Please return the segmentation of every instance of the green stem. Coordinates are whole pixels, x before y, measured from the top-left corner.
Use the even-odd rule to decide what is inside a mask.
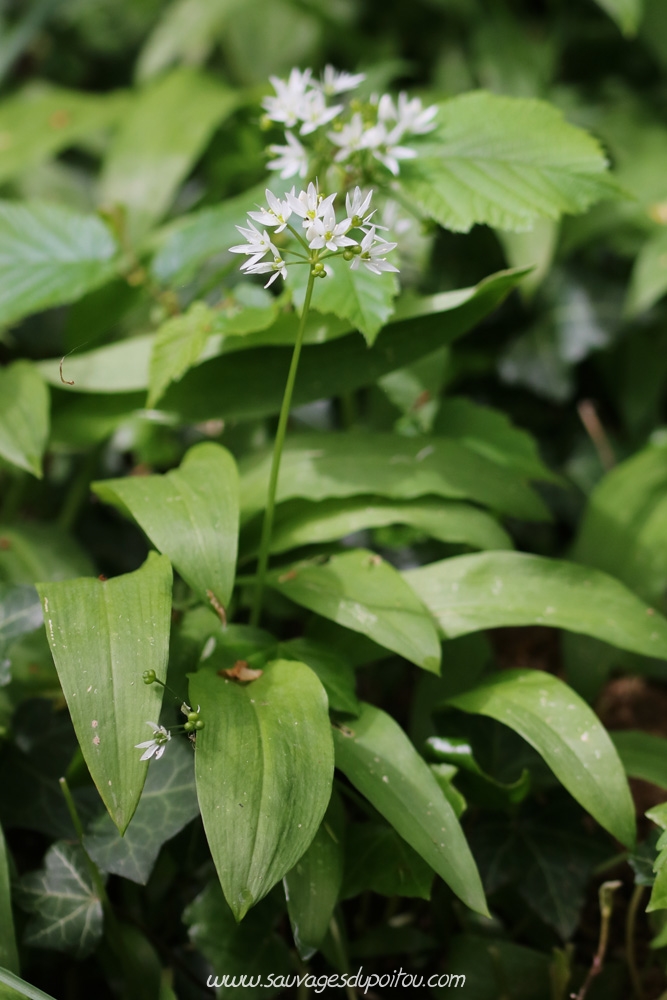
[[[58,527],[67,532],[71,531],[75,524],[82,508],[89,496],[91,480],[94,476],[100,449],[96,447],[91,450],[84,459],[71,484],[57,519]]]
[[[311,269],[300,322],[282,402],[273,453],[266,507],[262,529],[254,599],[250,622],[251,626],[258,626],[261,614],[263,594],[267,569],[274,516],[275,500],[281,460],[293,392],[311,299],[316,276]]]
[[[71,792],[66,777],[60,777],[59,783],[80,845],[83,851],[88,869],[104,911],[105,917],[110,925],[110,929],[116,930],[115,916],[112,910],[103,880],[97,867],[86,851],[83,844],[84,830]]]

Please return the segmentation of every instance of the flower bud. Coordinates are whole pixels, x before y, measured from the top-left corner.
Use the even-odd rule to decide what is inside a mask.
[[[142,675],[144,683],[147,685],[153,684],[157,680],[157,676],[155,670],[145,670]]]
[[[205,726],[205,724],[204,720],[198,719],[195,723],[195,729],[199,731],[201,731]]]
[[[184,728],[185,732],[192,732],[194,731],[196,727],[196,723],[194,722],[189,721],[184,724]]]

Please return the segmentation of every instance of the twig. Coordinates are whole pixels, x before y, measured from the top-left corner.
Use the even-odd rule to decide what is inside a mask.
[[[585,980],[579,992],[571,995],[572,1000],[583,1000],[593,980],[602,970],[608,944],[611,916],[613,911],[613,894],[622,884],[619,880],[603,882],[599,890],[599,900],[601,919],[598,947]]]
[[[579,417],[595,448],[601,463],[607,471],[616,465],[616,458],[605,430],[600,420],[592,400],[581,400],[577,407]]]

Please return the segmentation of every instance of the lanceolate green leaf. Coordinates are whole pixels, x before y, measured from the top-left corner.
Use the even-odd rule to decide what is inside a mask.
[[[667,586],[667,443],[651,445],[607,473],[591,494],[573,551],[573,558],[577,561],[613,574],[647,600],[659,600]]]
[[[226,899],[238,921],[293,867],[312,842],[329,802],[333,775],[333,750],[326,695],[316,675],[303,663],[279,660],[269,664],[260,678],[247,684],[218,676],[214,671],[202,669],[190,678],[190,703],[201,706],[206,725],[198,734],[195,761],[197,789],[205,831]]]
[[[16,525],[0,525],[0,578],[16,584],[30,584],[38,581],[55,580],[94,574],[94,566],[84,550],[74,538],[54,524],[28,523]]]
[[[34,914],[26,929],[25,942],[32,946],[71,953],[80,959],[90,953],[101,938],[103,918],[101,902],[94,890],[86,864],[84,852],[79,845],[58,841],[46,853],[44,869],[24,875],[19,885],[18,894],[22,906]]]
[[[647,781],[663,789],[667,789],[667,740],[663,737],[653,735],[642,731],[626,730],[609,733],[626,772],[630,777],[637,778]]]
[[[158,684],[144,685],[141,673],[153,669],[160,680],[165,681],[170,629],[172,571],[168,558],[151,553],[140,570],[104,582],[87,578],[38,585],[43,605],[47,636],[81,750],[100,795],[121,834],[125,830],[138,804],[148,767],[135,745],[150,738],[146,720],[158,723],[163,690]]]
[[[545,102],[504,96],[479,91],[454,98],[440,105],[438,130],[431,135],[423,156],[403,163],[401,169],[401,186],[425,213],[447,228],[466,232],[476,223],[484,223],[502,229],[527,230],[536,217],[558,218],[562,213],[578,213],[615,189],[606,174],[606,160],[597,141],[582,130],[567,123],[557,108]]]
[[[31,363],[26,361],[17,361],[0,371],[0,457],[41,479],[42,473],[42,456],[45,448],[49,430],[49,393],[41,377]]]
[[[624,310],[628,316],[634,317],[649,309],[667,293],[667,234],[664,230],[660,231],[645,243],[635,261]]]
[[[644,6],[644,0],[596,0],[600,7],[608,13],[616,22],[624,34],[631,36],[635,34],[642,18]]]
[[[297,501],[283,504],[278,510],[271,540],[271,552],[281,552],[301,546],[333,541],[360,530],[398,524],[410,525],[441,541],[468,545],[473,548],[488,549],[506,549],[512,547],[511,539],[494,518],[471,504],[429,498],[400,502],[361,496],[343,500]],[[259,524],[253,524],[241,540],[242,558],[247,559],[255,555],[259,547]]]
[[[438,672],[440,663],[440,642],[431,615],[391,565],[367,550],[354,551],[331,557],[325,564],[303,562],[286,569],[273,571],[267,578],[267,583],[292,600],[345,627],[365,634],[379,644],[431,672]]]
[[[364,703],[360,718],[353,720],[353,725],[334,729],[336,765],[401,835],[447,883],[454,892],[472,909],[484,914],[488,912],[478,871],[458,820],[430,770],[396,722],[378,708]]]
[[[47,994],[21,979],[8,970],[0,967],[0,985],[6,987],[6,1000],[15,1000],[15,998],[25,997],[28,1000],[55,1000],[52,996]]]
[[[2,828],[0,826],[0,967],[15,973],[19,973],[19,965],[11,903],[11,890],[10,875],[7,850]]]
[[[235,109],[238,102],[236,94],[212,78],[189,69],[179,69],[161,78],[141,91],[135,104],[126,115],[111,147],[101,177],[101,197],[106,205],[120,204],[126,206],[131,215],[130,228],[135,235],[141,234],[167,210],[179,185],[203,150],[216,126]]]
[[[186,313],[170,318],[159,330],[154,341],[150,361],[148,407],[153,408],[170,383],[177,380],[198,361],[211,332],[214,315],[213,311],[203,303],[195,303]]]
[[[632,846],[636,836],[634,807],[623,768],[609,736],[593,712],[575,692],[553,675],[537,670],[507,670],[481,682],[473,689],[448,699],[447,703],[464,711],[486,715],[512,728],[538,751],[567,790],[600,824],[626,846]]]
[[[654,609],[648,608],[617,580],[599,571],[567,562],[514,552],[496,552],[459,556],[406,572],[405,577],[436,618],[445,638],[502,626],[536,624],[562,628],[599,638],[615,646],[645,655],[667,659],[667,621]]]
[[[118,247],[109,230],[98,216],[84,215],[63,206],[41,202],[0,202],[0,321],[3,325],[44,309],[74,301],[112,277],[115,272]]]
[[[278,503],[298,497],[313,500],[373,493],[390,498],[403,500],[433,494],[452,499],[470,499],[503,513],[530,520],[548,518],[546,508],[518,473],[501,467],[464,445],[446,438],[425,437],[409,438],[396,434],[368,434],[363,435],[323,434],[298,435],[287,440],[283,453],[277,495]],[[242,521],[248,521],[264,508],[272,454],[265,452],[246,460],[241,467],[241,499]]]
[[[176,569],[204,601],[216,600],[223,605],[228,604],[234,581],[238,525],[238,478],[234,459],[228,451],[217,444],[205,442],[191,447],[178,469],[162,475],[107,480],[94,485],[95,492],[104,500],[130,512],[159,550],[168,555]]]

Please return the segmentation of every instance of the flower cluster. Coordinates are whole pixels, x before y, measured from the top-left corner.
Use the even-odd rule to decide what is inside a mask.
[[[326,277],[327,271],[324,261],[331,256],[343,256],[354,271],[362,265],[375,274],[399,269],[386,260],[386,254],[397,246],[377,234],[377,230],[385,228],[371,221],[375,211],[369,211],[372,193],[363,194],[359,187],[345,197],[346,216],[337,222],[335,207],[336,193],[326,196],[320,193],[317,184],[310,183],[307,189],[296,194],[294,187],[282,200],[266,189],[266,206],[250,212],[247,227],[236,227],[247,242],[230,248],[231,252],[244,254],[248,257],[240,269],[249,274],[272,274],[265,287],[269,286],[278,276],[287,277],[287,265],[301,263],[310,265],[313,276]],[[288,246],[280,249],[273,240],[286,229],[294,237],[300,249]],[[255,222],[274,230],[273,237],[257,228]],[[349,234],[357,229],[360,235],[356,239]],[[295,260],[285,261],[286,254],[294,255]],[[264,260],[268,253],[273,260]]]
[[[157,760],[163,755],[167,744],[171,739],[171,732],[162,725],[148,721],[146,724],[152,729],[152,739],[136,744],[134,748],[144,750],[140,760],[147,760],[153,757]],[[205,723],[200,717],[200,705],[195,711],[184,701],[181,705],[181,712],[187,717],[187,722],[182,726],[175,727],[175,729],[183,729],[190,740],[194,741],[197,732],[205,728]],[[167,687],[157,676],[155,670],[145,670],[142,676],[145,684],[150,685],[156,683],[163,687]]]
[[[292,69],[287,81],[274,77],[270,78],[276,94],[264,99],[265,121],[279,123],[286,127],[286,145],[272,144],[268,148],[274,158],[268,162],[269,169],[280,172],[281,178],[308,177],[311,154],[294,131],[304,138],[329,125],[326,137],[332,145],[329,159],[340,164],[353,163],[367,152],[396,176],[399,172],[399,161],[416,157],[416,150],[404,144],[404,139],[425,134],[435,129],[436,105],[424,108],[419,98],[410,99],[402,92],[396,101],[389,95],[373,96],[366,105],[355,99],[348,108],[342,103],[328,104],[328,99],[355,89],[364,79],[364,75],[339,72],[327,65],[321,81],[313,79],[311,70]]]

